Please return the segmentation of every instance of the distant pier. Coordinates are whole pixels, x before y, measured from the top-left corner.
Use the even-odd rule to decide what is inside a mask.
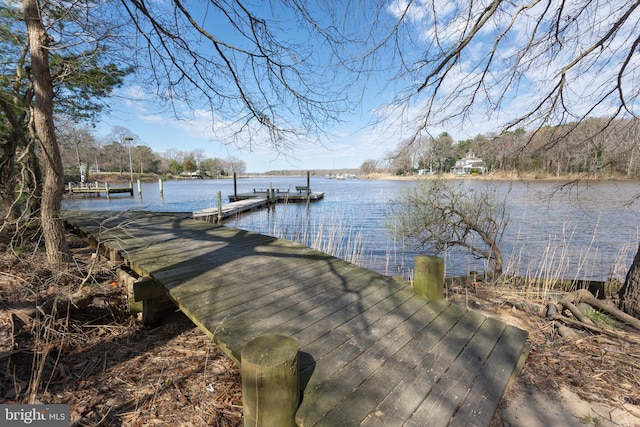
[[[235,202],[248,199],[257,198],[264,198],[269,200],[274,203],[304,203],[310,201],[318,201],[324,198],[324,192],[311,192],[306,190],[306,186],[304,191],[300,190],[295,191],[278,189],[253,189],[252,192],[232,194],[228,196],[230,202]]]
[[[324,196],[324,192],[304,192],[300,191],[295,193],[288,190],[281,190],[271,189],[267,190],[259,189],[255,189],[249,193],[239,193],[228,195],[230,203],[222,205],[220,193],[218,199],[218,206],[193,212],[192,217],[213,222],[218,222],[238,214],[262,208],[266,206],[278,203],[302,203],[313,202],[321,200]]]
[[[128,193],[132,197],[134,192],[132,182],[126,187],[111,187],[107,181],[102,186],[97,182],[93,185],[74,185],[70,182],[66,189],[66,193],[73,195],[79,195],[77,194],[99,197],[102,193],[109,199],[111,194],[117,194]]]
[[[319,201],[324,198],[324,192],[312,192],[310,185],[310,176],[308,171],[306,185],[296,185],[294,191],[289,188],[285,189],[271,188],[253,188],[251,192],[239,193],[237,189],[237,178],[235,173],[233,177],[234,183],[234,192],[228,196],[230,203],[223,205],[222,200],[221,193],[218,191],[218,206],[193,212],[192,217],[213,222],[219,222],[234,215],[264,207],[272,204],[281,203],[307,203]]]

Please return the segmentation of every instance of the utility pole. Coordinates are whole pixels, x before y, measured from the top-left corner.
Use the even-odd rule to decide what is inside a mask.
[[[131,142],[135,139],[131,137],[125,137],[124,136],[123,141],[127,141],[129,157],[130,169],[130,181],[132,187],[133,185],[133,172],[132,161]]]

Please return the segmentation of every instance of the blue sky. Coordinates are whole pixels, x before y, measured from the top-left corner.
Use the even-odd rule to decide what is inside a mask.
[[[382,50],[390,57],[380,57],[375,65],[380,71],[370,75],[364,93],[362,84],[355,85],[348,95],[353,99],[362,99],[361,105],[341,115],[341,122],[325,129],[326,135],[306,141],[293,141],[295,147],[284,154],[278,154],[261,145],[254,145],[252,150],[240,150],[232,144],[223,144],[211,130],[212,116],[208,110],[189,109],[178,103],[177,107],[184,116],[181,120],[157,107],[154,98],[132,79],[126,86],[115,91],[110,111],[97,128],[96,137],[106,136],[115,125],[127,128],[144,144],[159,152],[171,149],[186,151],[201,149],[210,157],[235,157],[245,161],[248,173],[284,169],[312,169],[357,168],[367,159],[381,159],[415,130],[416,120],[426,110],[430,92],[408,98],[400,109],[394,110],[386,106],[408,89],[413,95],[423,73],[419,66],[422,55],[435,45],[448,43],[468,30],[466,14],[455,14],[468,5],[467,0],[433,3],[427,0],[416,0],[406,17],[405,25],[400,30],[398,43],[404,48],[404,62],[414,66],[402,75],[398,73],[398,56],[391,50]],[[435,107],[443,120],[433,122],[428,129],[433,136],[447,130],[456,141],[497,130],[500,125],[525,112],[546,93],[559,69],[571,62],[572,52],[581,52],[608,30],[607,24],[613,22],[617,15],[602,6],[590,14],[597,23],[590,38],[579,32],[580,26],[566,30],[563,48],[547,57],[545,51],[531,50],[524,62],[529,68],[519,70],[522,74],[521,81],[505,92],[501,92],[511,69],[507,66],[525,41],[529,41],[536,16],[543,10],[534,8],[518,16],[517,25],[509,26],[517,6],[504,5],[505,10],[480,32],[442,83]],[[598,68],[593,65],[606,58],[607,50],[597,52],[576,70],[563,100],[578,115],[606,90],[608,82],[615,81],[617,69],[613,67]],[[458,98],[448,96],[463,86],[468,86],[482,75],[482,65],[498,35],[504,32],[508,35],[500,42],[500,60],[490,72],[475,107],[469,111],[464,120],[455,116],[470,93]],[[630,24],[620,30],[609,49],[614,62],[626,54],[624,47],[625,39],[635,34],[638,20],[631,19]],[[383,9],[382,20],[400,16],[405,0],[390,0]],[[323,47],[316,41],[308,41],[307,54],[321,59]],[[634,97],[637,89],[638,72],[632,70],[625,82]],[[285,36],[295,40],[304,40],[306,35],[289,29]],[[603,115],[611,112],[611,106],[604,105],[590,115]],[[632,60],[629,69],[638,70],[640,66],[637,54]],[[350,46],[351,54],[358,56],[358,46]],[[351,25],[352,16],[346,16],[342,24]],[[485,6],[484,2],[474,3],[480,11]],[[623,1],[613,0],[613,5],[624,5]],[[577,13],[585,13],[576,2]],[[434,20],[433,12],[438,13],[438,19]],[[629,98],[633,107],[636,98]]]
[[[211,113],[206,110],[181,111],[186,117],[179,120],[171,113],[157,107],[152,95],[132,79],[123,87],[114,92],[109,114],[104,116],[97,129],[96,137],[106,136],[116,126],[127,128],[137,137],[137,142],[147,145],[157,152],[173,149],[184,151],[203,149],[208,157],[218,157],[223,158],[231,156],[244,160],[249,172],[262,172],[283,169],[309,169],[358,168],[365,160],[372,159],[378,160],[394,149],[411,130],[395,124],[373,125],[379,116],[381,106],[392,101],[396,95],[396,87],[387,83],[392,75],[385,71],[369,79],[365,93],[361,92],[363,85],[356,84],[349,95],[351,99],[361,99],[362,103],[340,116],[341,122],[325,129],[326,134],[306,141],[294,141],[294,148],[283,153],[276,153],[265,146],[253,146],[252,150],[240,149],[232,144],[225,144],[211,130]],[[305,35],[288,33],[287,38],[304,39]],[[461,133],[450,129],[446,129],[456,137],[465,137]],[[323,50],[322,46],[309,42],[312,49]],[[487,129],[472,130],[473,135],[483,132]],[[352,55],[357,56],[359,52],[356,45]],[[388,17],[392,18],[392,13],[387,13]]]
[[[120,90],[122,98],[114,98],[109,115],[104,117],[97,129],[97,136],[107,135],[113,127],[120,126],[128,129],[139,138],[138,142],[147,145],[157,152],[173,149],[184,151],[203,149],[208,157],[226,158],[232,156],[245,161],[248,172],[260,173],[272,170],[295,169],[305,170],[312,169],[357,168],[367,159],[380,159],[398,143],[397,135],[390,134],[371,124],[373,109],[356,113],[344,118],[344,122],[328,130],[325,139],[302,143],[289,152],[282,154],[275,153],[266,146],[256,147],[252,150],[240,149],[232,144],[225,144],[219,141],[211,131],[210,116],[209,111],[195,111],[192,120],[178,120],[170,113],[154,112],[153,103],[143,98],[133,85]]]

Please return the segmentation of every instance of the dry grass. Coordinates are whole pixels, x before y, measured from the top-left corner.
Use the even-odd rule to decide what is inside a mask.
[[[363,265],[366,242],[363,236],[363,231],[354,226],[349,213],[342,211],[338,211],[324,215],[312,215],[299,209],[294,216],[287,211],[300,205],[283,203],[275,210],[277,217],[268,224],[259,223],[258,226],[264,233],[273,237],[287,239],[304,244],[312,248],[361,266]],[[243,219],[248,217],[241,217],[235,227],[243,228]]]

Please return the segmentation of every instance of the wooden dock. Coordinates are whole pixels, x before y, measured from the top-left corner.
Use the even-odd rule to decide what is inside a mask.
[[[65,220],[95,243],[122,256],[134,271],[144,277],[137,291],[148,304],[160,289],[231,357],[240,364],[242,346],[267,332],[295,338],[300,346],[299,365],[303,398],[296,415],[298,426],[488,426],[510,379],[522,363],[527,332],[446,301],[431,301],[415,295],[410,286],[296,243],[202,221],[138,212],[74,212],[65,212]]]
[[[70,195],[88,195],[98,197],[103,193],[108,199],[113,194],[120,194],[127,193],[132,197],[134,193],[133,187],[131,184],[126,187],[113,187],[108,182],[101,186],[97,182],[93,185],[74,185],[69,183],[66,189],[66,193]]]
[[[219,222],[238,214],[262,208],[271,204],[280,203],[316,202],[324,197],[324,192],[304,192],[300,191],[293,193],[288,190],[276,190],[255,189],[250,193],[238,193],[228,196],[230,203],[226,204],[221,204],[220,207],[212,207],[193,212],[192,217],[198,219],[214,222]]]
[[[204,209],[199,211],[193,212],[192,216],[193,218],[213,222],[219,221],[241,213],[265,207],[268,203],[268,199],[265,197],[254,197],[239,200],[234,202],[222,205],[220,208],[216,207]]]
[[[313,202],[321,200],[324,198],[324,192],[317,192],[295,191],[275,189],[271,192],[271,196],[269,196],[271,190],[265,189],[253,189],[252,192],[233,194],[228,195],[229,200],[232,202],[255,198],[266,198],[271,197],[271,200],[277,203],[298,203]]]

